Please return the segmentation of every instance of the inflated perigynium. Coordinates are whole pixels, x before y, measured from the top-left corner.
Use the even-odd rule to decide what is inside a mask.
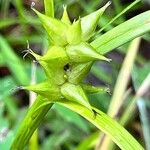
[[[72,23],[69,18],[67,12],[65,5],[64,10],[61,20],[51,17],[45,16],[47,15],[42,14],[33,8],[33,9],[39,17],[42,24],[48,34],[50,46],[46,54],[43,56],[38,55],[31,51],[32,56],[33,55],[43,68],[46,74],[47,80],[41,83],[34,85],[24,87],[24,89],[30,90],[35,92],[40,95],[48,99],[51,98],[54,102],[60,100],[64,98],[70,101],[77,102],[92,110],[87,98],[86,93],[91,93],[101,91],[101,88],[90,86],[92,85],[86,85],[83,81],[86,76],[89,72],[92,65],[94,61],[98,60],[103,61],[109,61],[111,60],[97,53],[95,49],[87,42],[91,37],[95,31],[95,29],[101,16],[105,10],[109,6],[108,2],[104,7],[82,18],[80,18]]]

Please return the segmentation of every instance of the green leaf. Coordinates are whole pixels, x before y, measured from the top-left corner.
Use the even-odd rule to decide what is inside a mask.
[[[137,104],[140,116],[141,124],[143,132],[145,144],[146,145],[146,149],[149,150],[150,148],[150,141],[149,143],[150,139],[150,127],[149,118],[148,113],[149,115],[148,110],[146,107],[146,102],[145,104],[146,99],[140,98],[139,100],[138,98]]]
[[[39,125],[48,111],[52,106],[53,105],[49,103],[49,104],[42,106],[44,107],[40,107],[44,102],[45,104],[46,99],[40,96],[37,97],[37,98],[30,109],[29,110],[20,126],[18,131],[13,142],[12,147],[11,145],[11,150],[19,149],[23,149],[24,147],[28,142],[32,135]],[[37,112],[36,109],[38,108],[39,108]]]
[[[54,17],[54,1],[52,0],[44,0],[44,2],[45,14],[50,17]]]
[[[97,62],[97,63],[93,65],[91,69],[91,73],[100,80],[104,81],[106,83],[111,84],[112,81],[111,76],[107,76],[105,75],[109,72],[105,69],[106,68],[100,67],[103,62]]]
[[[25,15],[25,10],[23,5],[23,1],[19,0],[15,0],[12,2],[15,2],[15,6],[18,12],[20,19],[24,19]]]
[[[125,13],[129,11],[127,10],[129,10],[134,6],[142,0],[136,0],[123,10],[121,11],[120,12],[121,8],[120,9],[118,5],[120,5],[121,6],[119,1],[117,0],[113,0],[113,3],[115,6],[116,11],[118,11],[118,14],[109,22],[102,28],[98,31],[98,33],[102,32],[106,27],[107,29],[107,25],[108,26],[111,24],[120,17],[121,17],[120,20],[123,22],[124,20],[124,18],[122,17],[121,16]]]
[[[92,42],[91,43],[91,44],[98,52],[102,54],[106,54],[107,53],[115,48],[116,48],[130,41],[135,38],[144,34],[145,33],[150,31],[150,11],[147,11],[143,13],[134,17],[127,21],[119,25],[106,33],[102,35]]]
[[[111,138],[122,150],[144,150],[142,146],[133,138],[131,134],[115,121],[108,116],[104,113],[101,111],[94,108],[92,109],[94,110],[96,114],[94,118],[93,115],[93,114],[90,110],[83,106],[77,103],[74,103],[70,101],[65,100],[58,103],[74,111],[79,114],[85,118],[94,125],[101,130]]]
[[[22,62],[21,61],[13,51],[11,47],[9,45],[5,39],[1,34],[0,36],[0,47],[2,56],[5,58],[7,66],[8,66],[14,77],[19,83],[23,85],[27,85],[29,82],[29,78],[24,67]]]
[[[141,85],[144,80],[148,75],[150,71],[150,63],[148,63],[146,64],[140,68],[138,66],[134,65],[131,76],[132,76],[133,84],[136,91],[138,90],[138,89]]]

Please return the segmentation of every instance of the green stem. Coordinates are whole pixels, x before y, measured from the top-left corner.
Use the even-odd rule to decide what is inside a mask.
[[[47,113],[50,108],[51,108],[53,104],[51,104],[45,105],[36,111],[36,107],[37,108],[46,101],[44,97],[38,96],[37,98],[30,109],[29,110],[22,123],[21,124],[21,125],[16,136],[15,137],[15,138],[11,147],[11,150],[22,150],[26,144],[27,144],[31,137],[34,132],[42,121],[44,117]]]
[[[30,139],[29,144],[29,150],[36,150],[34,149],[38,150],[39,149],[38,146],[38,130],[37,128]],[[31,80],[30,84],[32,85],[36,84],[36,79],[37,81],[36,77],[36,74],[37,66],[35,62],[32,62],[31,67]],[[32,105],[36,99],[37,95],[37,94],[31,91],[29,93],[29,104],[32,108]]]

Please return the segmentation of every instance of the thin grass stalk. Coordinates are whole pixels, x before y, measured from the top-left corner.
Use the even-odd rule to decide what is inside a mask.
[[[113,20],[110,21],[96,33],[96,35],[100,33],[111,24],[116,20],[119,18],[119,20],[121,16],[127,12],[129,11],[127,10],[129,10],[133,7],[142,0],[135,0],[134,2],[129,5],[129,6],[124,9],[119,13],[118,12],[118,16],[117,14],[114,18],[111,19]],[[123,18],[120,19],[123,21]]]
[[[150,141],[149,143],[150,139],[150,126],[148,118],[148,111],[146,110],[146,106],[145,99],[141,98],[137,100],[137,104],[140,115],[140,118],[142,127],[143,133],[145,144],[147,150],[150,150]]]
[[[132,100],[131,102],[125,110],[122,116],[121,117],[119,123],[120,121],[120,124],[124,126],[132,120],[135,115],[134,115],[136,112],[136,104],[137,100],[141,97],[149,90],[150,86],[150,73],[149,73],[146,78],[143,82],[139,89],[138,90],[135,96]]]
[[[36,129],[31,138],[29,142],[29,150],[36,150],[34,149],[38,150],[39,149],[38,144],[38,129]],[[30,84],[33,85],[36,83],[36,69],[37,67],[35,62],[33,61],[31,65],[32,65],[31,68],[31,80]],[[30,107],[31,107],[35,100],[37,96],[37,94],[31,91],[29,93],[29,103]]]
[[[44,0],[45,14],[50,17],[54,17],[54,1],[52,0]]]
[[[136,39],[132,41],[129,47],[127,55],[124,60],[123,64],[117,79],[115,87],[111,101],[110,106],[109,104],[108,115],[110,115],[112,117],[118,116],[117,115],[120,109],[124,102],[123,100],[124,94],[126,90],[127,86],[129,82],[130,77],[132,68],[138,51],[141,39],[142,38],[136,38]]]

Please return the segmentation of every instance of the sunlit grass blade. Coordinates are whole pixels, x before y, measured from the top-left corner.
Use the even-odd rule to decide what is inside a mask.
[[[107,24],[96,33],[98,33],[102,32],[105,28],[111,24],[116,20],[130,9],[135,6],[135,5],[141,1],[142,0],[137,0],[132,3],[122,11],[117,15]]]
[[[95,112],[95,117],[93,114],[90,110],[85,107],[81,105],[76,103],[72,103],[71,101],[65,101],[64,99],[64,102],[62,101],[58,103],[74,111],[79,114],[85,118],[94,125],[101,130],[106,134],[111,137],[112,140],[123,150],[144,150],[140,144],[129,134],[126,130],[115,121],[105,114],[99,110],[98,110],[94,108],[93,109]]]
[[[95,40],[92,42],[91,43],[91,44],[99,53],[104,54],[105,54],[122,45],[137,37],[142,35],[145,33],[150,31],[150,11],[147,11],[143,13],[134,17],[131,19],[121,24],[104,34],[100,36]]]
[[[54,17],[54,1],[52,0],[44,0],[45,14],[50,17]]]
[[[23,1],[21,0],[14,0],[15,4],[16,7],[19,15],[20,19],[24,19],[23,18],[25,15],[24,6],[23,5]]]
[[[38,129],[36,129],[30,139],[29,144],[29,150],[36,150],[34,149],[39,150],[38,139]],[[36,76],[37,66],[35,62],[32,62],[31,67],[31,79],[30,83],[31,85],[36,84],[37,78],[36,79],[37,74]],[[35,93],[31,91],[29,93],[29,103],[31,108],[32,106],[32,105],[36,99],[37,96],[36,93]]]

